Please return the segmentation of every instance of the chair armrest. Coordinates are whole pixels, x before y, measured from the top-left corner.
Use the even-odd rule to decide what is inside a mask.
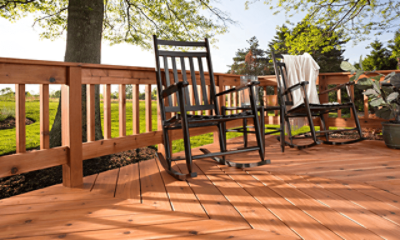
[[[354,81],[350,81],[348,82],[343,84],[337,85],[337,86],[327,90],[321,92],[317,95],[322,95],[330,92],[333,91],[337,90],[344,86],[348,86],[356,84],[355,83]]]
[[[180,82],[172,84],[161,92],[161,96],[164,98],[165,98],[176,92],[181,88],[188,86],[190,84],[187,82]]]
[[[296,84],[286,89],[283,94],[286,95],[291,92],[295,90],[296,90],[302,86],[304,86],[310,83],[307,81],[303,81],[301,82]]]
[[[247,88],[251,86],[259,85],[261,83],[258,81],[250,81],[252,82],[248,82],[235,87],[224,91],[216,94],[215,96],[217,97],[220,96],[233,92],[234,92]]]

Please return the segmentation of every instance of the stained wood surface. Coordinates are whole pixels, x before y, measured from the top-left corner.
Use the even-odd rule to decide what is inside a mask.
[[[58,185],[0,200],[0,239],[214,239],[398,239],[400,234],[400,164],[397,159],[398,151],[386,148],[381,141],[366,141],[351,145],[337,146],[320,145],[309,149],[301,150],[286,148],[285,153],[281,153],[279,142],[270,136],[266,138],[266,156],[273,161],[271,165],[242,170],[219,165],[208,159],[194,161],[194,169],[199,177],[179,182],[167,174],[155,158],[83,178],[83,186],[79,188],[68,188]],[[229,156],[230,160],[240,162],[253,162],[258,160],[258,152]],[[244,143],[240,137],[228,141],[228,148],[238,148]],[[186,163],[180,160],[172,165],[176,170],[186,172]],[[213,152],[219,150],[216,143],[204,147]],[[255,144],[254,136],[249,135],[249,145]],[[193,149],[193,154],[200,154],[199,149]]]
[[[16,152],[19,153],[25,153],[26,151],[26,134],[25,121],[26,117],[25,108],[25,84],[16,84],[15,87],[15,114],[16,136]]]
[[[42,84],[44,85],[40,85],[40,148],[41,150],[50,148],[49,138],[50,134],[49,129],[49,85],[47,84]]]

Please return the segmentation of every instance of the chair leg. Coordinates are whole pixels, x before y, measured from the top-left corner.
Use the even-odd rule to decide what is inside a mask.
[[[226,131],[224,131],[226,126],[226,124],[220,123],[218,125],[219,139],[221,140],[219,141],[220,149],[221,152],[226,152]],[[225,165],[225,156],[221,156],[220,159],[221,164]]]
[[[320,117],[321,121],[321,125],[322,125],[324,131],[328,130],[326,128],[326,124],[323,114],[321,114]],[[326,131],[325,134],[326,141],[329,141],[329,135]]]
[[[164,129],[163,134],[164,138],[165,152],[167,160],[166,161],[168,165],[168,170],[171,170],[171,162],[172,156],[171,152],[172,152],[171,146],[169,140],[169,134],[168,130]]]
[[[285,116],[284,111],[284,107],[285,106],[281,105],[280,114],[280,134],[281,142],[280,140],[281,146],[281,151],[284,152],[285,148],[285,123],[284,114]]]
[[[183,90],[179,88],[179,96],[182,96],[178,99],[179,101],[180,108],[181,112],[181,120],[183,135],[184,144],[185,148],[185,153],[186,163],[189,174],[193,173],[192,172],[192,157],[190,139],[188,124],[186,112],[185,105]]]
[[[247,119],[243,119],[243,134],[244,146],[245,148],[248,147],[248,140],[247,125]]]
[[[318,141],[315,130],[315,126],[314,125],[312,116],[311,111],[309,107],[308,100],[303,101],[306,103],[305,106],[307,114],[307,118],[309,122],[311,134],[312,136],[312,138],[315,144],[320,144],[320,141]]]
[[[359,133],[360,138],[363,138],[362,133],[362,131],[360,123],[358,118],[356,109],[354,103],[352,103],[352,108],[353,114],[355,121],[358,133]]]
[[[260,149],[259,150],[259,154],[262,161],[264,161],[265,157],[265,148],[263,148],[263,142],[261,134],[260,123],[258,117],[258,113],[255,96],[254,86],[251,86],[249,90],[251,91],[250,94],[250,98],[252,111],[254,115],[254,126],[256,135],[257,143]]]
[[[265,111],[264,107],[261,107],[260,114],[260,120],[261,124],[260,128],[263,142],[263,147],[265,152],[265,134],[266,136],[265,131]]]

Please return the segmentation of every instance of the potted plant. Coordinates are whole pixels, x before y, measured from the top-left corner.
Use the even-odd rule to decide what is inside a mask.
[[[391,148],[400,149],[400,74],[395,74],[395,72],[385,75],[371,71],[364,71],[360,63],[360,69],[358,69],[348,62],[344,61],[341,64],[341,68],[345,71],[350,71],[353,76],[350,79],[350,81],[356,81],[356,87],[363,90],[363,94],[367,96],[369,100],[369,104],[374,108],[376,116],[390,121],[386,122],[382,122],[382,134],[386,145]],[[384,77],[383,81],[379,80]],[[373,74],[375,76],[369,76]]]

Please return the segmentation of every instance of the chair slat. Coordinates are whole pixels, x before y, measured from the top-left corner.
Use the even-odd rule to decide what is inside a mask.
[[[215,106],[213,105],[201,105],[199,106],[187,106],[186,109],[188,111],[200,111],[209,110],[213,110]],[[175,106],[171,107],[165,106],[166,112],[179,112],[180,110],[179,106]]]
[[[180,57],[181,62],[181,66],[182,78],[184,82],[187,82],[187,78],[184,57]],[[190,101],[189,86],[188,86],[184,88],[185,90],[185,96],[186,104],[190,106],[190,104],[191,106]]]
[[[168,58],[164,56],[163,58],[164,64],[165,79],[166,81],[166,87],[169,87],[171,85],[169,73],[168,64]],[[172,106],[172,98],[171,96],[172,95],[168,96],[168,102],[169,106]]]
[[[176,59],[175,57],[171,57],[173,71],[174,83],[178,83],[179,81],[178,73],[177,72]],[[179,97],[179,95],[177,93],[173,94],[176,96],[177,102],[178,103],[180,102]]]
[[[198,59],[199,69],[201,84],[202,89],[203,99],[205,105],[208,105],[207,95],[207,91],[205,82],[203,66],[202,62],[201,57],[196,58]]]
[[[204,42],[185,42],[181,41],[163,40],[159,40],[157,41],[158,45],[168,45],[177,46],[194,47],[205,47],[206,45],[206,43]]]
[[[193,58],[191,57],[189,57],[190,73],[192,81],[192,85],[195,102],[195,105],[201,105],[199,99],[198,89],[196,81],[195,71],[194,69]]]
[[[167,56],[172,57],[172,56],[177,57],[206,57],[207,55],[207,53],[205,52],[184,52],[166,51],[159,51],[159,55],[167,57]]]

